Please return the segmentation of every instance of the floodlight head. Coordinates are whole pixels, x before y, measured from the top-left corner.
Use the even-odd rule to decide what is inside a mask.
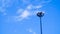
[[[44,12],[38,12],[37,15],[39,17],[43,17],[44,16]]]

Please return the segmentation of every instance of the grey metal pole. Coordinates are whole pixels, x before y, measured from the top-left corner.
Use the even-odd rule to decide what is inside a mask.
[[[43,34],[42,29],[42,17],[44,16],[44,12],[38,12],[37,15],[40,19],[40,28],[41,34]]]

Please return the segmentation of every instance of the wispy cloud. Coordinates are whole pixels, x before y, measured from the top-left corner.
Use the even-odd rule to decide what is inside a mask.
[[[26,30],[29,31],[27,32],[34,34],[36,34],[36,32],[33,32],[35,31],[30,28]]]
[[[28,5],[25,9],[19,8],[16,12],[17,15],[13,16],[9,16],[8,14],[8,20],[11,21],[9,20],[13,21],[18,22],[16,21],[21,21],[26,19],[30,19],[30,16],[33,16],[37,14],[37,12],[41,12],[39,10],[34,10],[36,8],[38,9],[42,7],[40,6],[38,6]],[[32,9],[35,11],[31,11]],[[6,13],[3,14],[6,15]],[[12,19],[14,20],[11,20]]]
[[[0,7],[0,13],[2,13],[2,15],[7,15],[6,10],[4,7]]]
[[[12,19],[14,19],[15,21],[20,21],[25,19],[28,19],[29,18],[29,16],[33,16],[33,15],[36,15],[37,12],[41,12],[39,10],[35,10],[36,9],[42,8],[43,6],[42,5],[33,5],[33,4],[29,4],[25,9],[21,9],[20,7],[17,11],[17,15],[15,15],[14,17],[11,17]],[[3,13],[3,15],[7,15],[7,13],[6,13],[6,8],[5,7],[8,6],[8,7],[10,6],[13,5],[14,2],[17,0],[2,0],[2,6],[0,7],[0,12],[2,12]],[[26,0],[27,1],[23,0],[24,2],[30,2],[30,0]],[[10,16],[8,20],[10,20]],[[34,10],[34,11],[33,10]]]
[[[9,0],[4,0],[0,1],[2,2],[2,7],[8,7],[6,6],[10,5],[11,1]]]
[[[26,8],[27,10],[31,10],[33,7],[32,3],[31,5],[30,3]]]
[[[2,14],[3,15],[7,15],[6,11],[7,9],[6,8],[9,4],[10,6],[11,1],[9,0],[0,0],[0,11]]]
[[[25,18],[29,16],[31,14],[27,11],[29,10],[25,10],[20,16],[23,18]]]
[[[30,12],[28,10],[24,10],[23,12],[21,9],[18,11],[18,14],[20,12],[20,14],[17,16],[17,18],[16,18],[19,22],[20,20],[27,19],[30,16]],[[22,11],[22,12],[21,11]]]
[[[5,7],[10,7],[14,4],[17,4],[18,2],[18,0],[1,0],[2,5],[0,6]]]
[[[41,5],[35,5],[29,4],[31,5],[28,5],[26,9],[30,9],[28,10],[34,9],[38,9],[44,7]]]
[[[35,11],[31,11],[31,10],[36,8],[37,9],[41,8],[43,6],[38,5],[40,6],[34,6],[30,4],[30,5],[27,6],[26,9],[21,9],[21,8],[17,10],[17,13],[18,15],[16,19],[19,21],[21,21],[21,20],[29,18],[29,16],[33,16],[34,15],[38,12],[40,11],[33,10]]]
[[[23,3],[26,4],[24,3],[29,4],[33,4],[36,5],[34,4],[45,6],[45,5],[50,3],[52,0],[22,0]],[[34,3],[35,2],[37,3]]]
[[[42,7],[40,5],[36,6],[34,6],[30,4],[31,5],[29,5],[24,9],[19,8],[16,12],[17,15],[13,16],[11,16],[7,19],[10,20],[11,20],[12,17],[13,21],[21,21],[26,19],[30,19],[30,16],[36,15],[37,12],[41,12],[38,10],[36,10],[38,11],[34,10],[36,7],[38,9]],[[35,11],[30,11],[33,9],[33,10]],[[6,13],[3,14],[6,15]]]

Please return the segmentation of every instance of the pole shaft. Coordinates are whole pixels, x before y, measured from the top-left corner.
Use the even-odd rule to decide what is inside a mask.
[[[41,34],[42,34],[42,20],[40,16],[40,28]]]

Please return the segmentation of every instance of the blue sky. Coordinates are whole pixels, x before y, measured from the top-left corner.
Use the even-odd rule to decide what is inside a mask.
[[[45,14],[43,18],[42,19],[43,33],[44,34],[60,34],[60,0],[0,0],[0,34],[40,34],[40,28],[39,24],[40,26],[39,21],[39,17],[36,16],[37,12],[41,12],[39,11],[45,12]]]

